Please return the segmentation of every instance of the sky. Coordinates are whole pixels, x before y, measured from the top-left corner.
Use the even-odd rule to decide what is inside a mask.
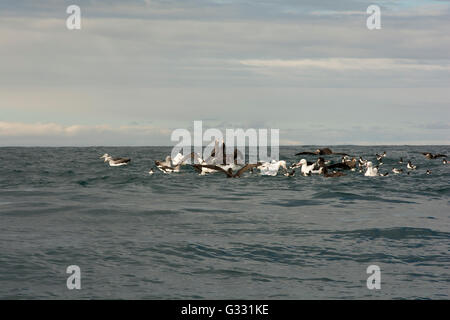
[[[416,0],[367,1],[363,0],[284,0],[133,0],[129,1],[61,0],[26,1],[22,0],[1,0],[0,5],[0,146],[112,146],[175,145],[170,139],[173,130],[181,128],[192,130],[194,121],[202,120],[204,128],[280,129],[280,145],[323,145],[450,144],[450,1]],[[66,8],[74,3],[81,8],[81,30],[68,30]],[[377,4],[381,10],[381,30],[369,30],[366,25],[368,5]]]

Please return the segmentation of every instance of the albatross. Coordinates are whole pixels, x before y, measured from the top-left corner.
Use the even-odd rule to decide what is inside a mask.
[[[366,167],[367,169],[364,175],[367,176],[378,176],[378,170],[375,166],[374,168],[373,165],[371,161],[369,161],[366,163]]]
[[[328,170],[326,166],[324,166],[320,168],[319,171],[320,174],[323,174],[324,177],[335,177],[344,176],[347,175],[341,172],[333,171],[332,173],[328,173]]]
[[[296,153],[295,155],[329,155],[333,154],[340,155],[349,155],[345,153],[340,153],[334,152],[329,148],[321,148],[323,149],[318,149],[312,152],[308,151]]]
[[[287,164],[286,166],[286,161],[282,160],[279,161],[273,160],[270,162],[265,162],[261,164],[258,168],[260,171],[261,175],[273,176],[277,175],[280,168],[283,168],[285,174],[288,173]]]
[[[434,154],[427,152],[423,153],[422,154],[428,159],[435,159],[441,157],[442,157],[446,158],[447,156],[448,155],[440,154]]]
[[[255,164],[247,164],[240,169],[235,173],[234,174],[232,168],[228,168],[228,170],[223,169],[223,168],[216,165],[207,165],[195,164],[191,166],[197,171],[201,173],[203,172],[203,168],[205,167],[209,169],[211,169],[215,171],[225,173],[228,178],[240,178],[243,173],[249,170],[256,168],[262,164],[262,163],[259,162]]]
[[[417,166],[412,164],[410,160],[409,160],[407,164],[407,168],[410,170],[414,170],[418,167]]]
[[[109,162],[109,165],[112,166],[119,166],[128,165],[131,160],[130,158],[114,158],[109,155],[110,154],[105,153],[102,157],[100,157],[101,159],[104,158],[104,162]]]
[[[179,172],[182,165],[186,164],[186,160],[190,158],[194,159],[195,157],[201,163],[205,162],[194,152],[192,152],[189,154],[184,156],[180,153],[177,154],[173,159],[169,156],[166,157],[164,161],[161,161],[155,160],[155,164],[159,170],[166,174],[174,172]]]

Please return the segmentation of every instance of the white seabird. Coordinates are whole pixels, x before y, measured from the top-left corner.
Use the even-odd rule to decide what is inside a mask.
[[[101,158],[104,158],[104,162],[109,162],[109,165],[112,166],[119,166],[128,165],[128,163],[132,160],[129,158],[112,158],[109,154],[105,153]]]
[[[293,168],[300,167],[301,169],[301,174],[305,176],[315,172],[313,171],[315,167],[315,163],[310,165],[309,166],[306,159],[301,159],[298,163],[291,167]],[[318,171],[321,169],[315,171],[317,171],[317,173],[319,173]]]
[[[260,171],[261,175],[273,176],[277,175],[280,168],[280,167],[283,168],[285,173],[288,173],[287,164],[286,166],[286,161],[282,160],[279,161],[273,160],[270,162],[265,162],[263,163],[259,166],[258,167]]]
[[[412,164],[411,161],[408,161],[407,166],[408,169],[410,170],[414,170],[418,167],[417,166]]]
[[[368,161],[366,164],[367,169],[364,175],[367,176],[378,176],[378,169],[374,167],[371,161]]]
[[[177,154],[173,159],[169,156],[166,157],[164,161],[155,161],[155,164],[159,170],[166,174],[175,172],[179,172],[180,170],[181,165],[185,165],[186,164],[186,160],[190,158],[197,158],[197,160],[201,163],[205,162],[194,152],[184,156],[180,153]]]

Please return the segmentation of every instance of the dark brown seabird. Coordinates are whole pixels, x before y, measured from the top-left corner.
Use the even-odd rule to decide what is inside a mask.
[[[422,152],[423,155],[428,159],[435,159],[441,157],[442,157],[446,158],[447,156],[448,155],[440,154],[434,154],[427,152]]]
[[[329,148],[321,148],[323,149],[318,149],[312,152],[307,152],[309,151],[304,152],[300,152],[295,154],[296,155],[329,155],[333,154],[340,155],[349,155],[345,153],[340,153],[334,152]]]

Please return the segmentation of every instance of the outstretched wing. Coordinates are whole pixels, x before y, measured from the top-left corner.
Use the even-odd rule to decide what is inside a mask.
[[[316,155],[316,153],[312,152],[300,152],[298,153],[294,154],[296,155]]]
[[[259,162],[255,164],[248,164],[246,165],[235,173],[233,176],[234,177],[239,177],[245,172],[252,169],[257,167],[261,165],[262,163]]]
[[[215,170],[221,172],[225,173],[228,177],[232,177],[232,174],[229,172],[218,166],[214,165],[193,165],[194,169],[195,169],[201,173],[202,172],[202,168],[206,168]]]
[[[239,158],[242,159],[244,159],[244,157],[240,150],[239,151],[236,147],[234,150],[233,159],[236,160]]]
[[[434,154],[434,158],[443,157],[447,157],[447,155],[441,154],[436,154],[435,156]]]

